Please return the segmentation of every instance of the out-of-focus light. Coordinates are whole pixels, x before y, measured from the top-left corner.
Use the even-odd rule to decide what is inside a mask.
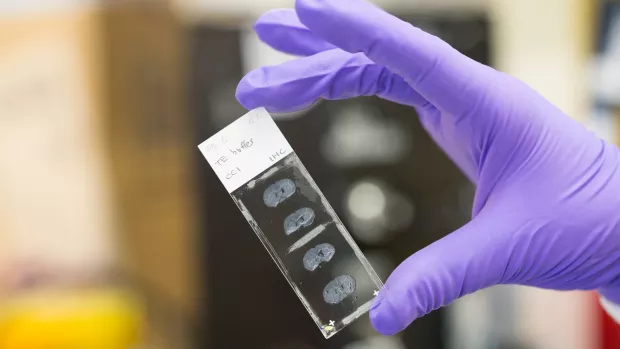
[[[384,215],[384,213],[386,206],[386,198],[382,188],[371,182],[361,182],[355,185],[348,196],[347,205],[352,214],[356,216],[356,218],[363,220],[370,220],[379,218]]]
[[[386,349],[406,349],[406,348],[402,340],[397,336],[374,336],[369,338],[351,343],[344,346],[343,349],[373,349],[377,348]]]
[[[395,233],[408,227],[414,219],[415,207],[409,198],[383,182],[371,179],[367,179],[355,183],[347,193],[345,207],[352,234],[358,239],[368,244],[377,244],[387,240]]]
[[[321,153],[330,163],[340,167],[355,167],[373,165],[395,164],[406,157],[410,150],[412,141],[411,136],[398,120],[387,118],[376,108],[369,104],[365,104],[357,99],[354,104],[350,103],[338,107],[333,113],[335,117],[331,126],[321,142]]]

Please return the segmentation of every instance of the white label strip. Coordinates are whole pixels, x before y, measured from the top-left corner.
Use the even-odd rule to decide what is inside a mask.
[[[202,143],[198,147],[209,163],[218,177],[230,194],[235,190],[294,151],[291,147],[267,111],[263,108],[258,108],[250,111]]]

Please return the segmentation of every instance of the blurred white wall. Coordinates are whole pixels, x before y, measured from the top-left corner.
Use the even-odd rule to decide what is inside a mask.
[[[106,158],[100,136],[101,129],[97,85],[98,54],[94,17],[85,7],[73,7],[62,1],[63,11],[48,13],[22,8],[25,12],[14,13],[2,12],[7,17],[0,19],[0,207],[2,211],[0,227],[0,240],[5,250],[0,263],[32,263],[54,271],[88,272],[108,268],[115,258]]]
[[[518,1],[498,0],[491,0],[490,8],[494,21],[494,49],[496,65],[499,69],[518,77],[532,86],[564,111],[582,122],[589,108],[587,70],[588,57],[586,36],[592,31],[588,26],[586,0],[522,0]]]
[[[12,16],[28,14],[48,14],[53,12],[57,13],[58,12],[80,8],[94,4],[102,0],[16,0],[18,1],[10,0],[0,1],[0,17]]]

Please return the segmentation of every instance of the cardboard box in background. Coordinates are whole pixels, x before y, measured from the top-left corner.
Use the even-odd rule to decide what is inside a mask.
[[[171,340],[165,347],[184,348],[190,344],[180,343],[191,336],[191,328],[198,308],[199,284],[197,265],[201,246],[198,242],[194,201],[194,184],[191,158],[197,150],[191,136],[190,119],[185,109],[185,63],[183,39],[183,30],[177,17],[166,5],[154,3],[125,3],[109,6],[103,15],[106,66],[105,97],[107,103],[105,132],[110,158],[118,218],[122,267],[144,292],[151,310],[154,333],[169,333]]]

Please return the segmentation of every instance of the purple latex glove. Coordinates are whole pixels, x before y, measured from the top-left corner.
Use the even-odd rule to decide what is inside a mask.
[[[598,290],[609,300],[620,303],[620,155],[617,148],[599,139],[520,81],[465,57],[444,42],[360,0],[297,0],[295,10],[278,10],[267,13],[256,23],[256,30],[263,41],[282,51],[306,56],[277,66],[260,68],[246,75],[238,86],[237,99],[247,108],[265,106],[270,112],[288,112],[305,108],[318,99],[341,99],[364,95],[373,95],[414,107],[430,135],[477,186],[472,220],[460,229],[408,258],[390,276],[370,312],[371,322],[380,333],[392,334],[402,330],[414,320],[469,293],[497,284],[519,284],[559,290]]]

